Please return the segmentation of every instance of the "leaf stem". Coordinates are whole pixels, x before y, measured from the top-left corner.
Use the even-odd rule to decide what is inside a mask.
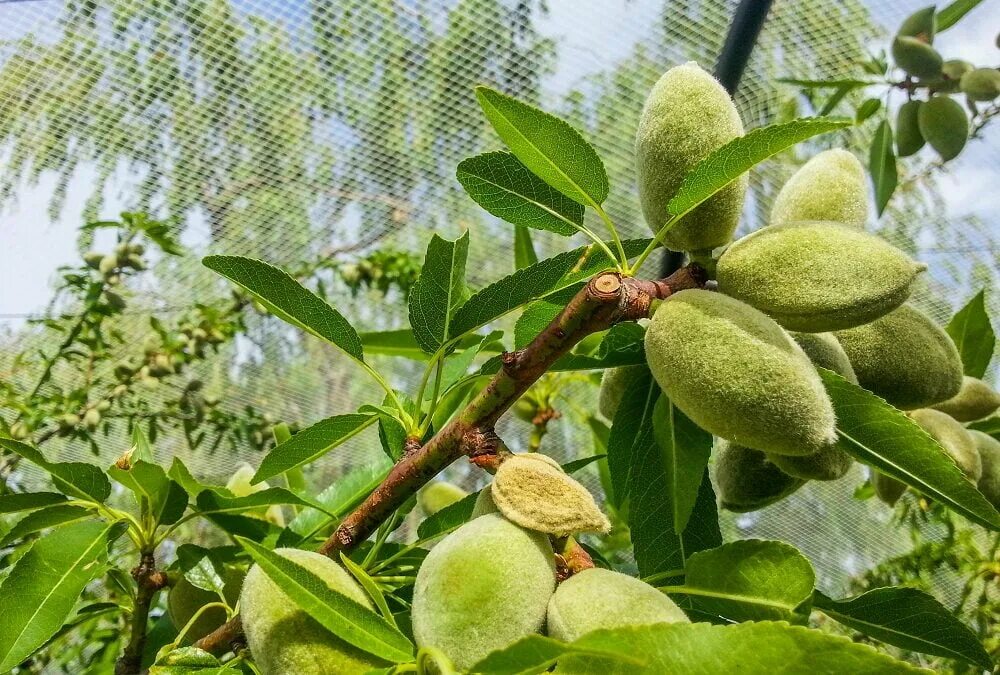
[[[608,229],[610,234],[619,254],[617,259],[620,263],[619,269],[624,272],[631,274],[629,270],[628,256],[625,251],[616,227],[610,217],[606,212],[601,205],[594,203],[593,207]],[[617,258],[609,252],[609,256],[613,261]]]

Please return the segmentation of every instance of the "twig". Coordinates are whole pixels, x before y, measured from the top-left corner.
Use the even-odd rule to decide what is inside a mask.
[[[149,612],[156,593],[167,584],[167,575],[155,569],[155,558],[152,551],[142,551],[139,566],[132,570],[132,575],[137,584],[137,592],[131,618],[131,627],[129,641],[122,655],[117,661],[115,667],[115,675],[138,675],[142,668],[142,659],[146,641]]]

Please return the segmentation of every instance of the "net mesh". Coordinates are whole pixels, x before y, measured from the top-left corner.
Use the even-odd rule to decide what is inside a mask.
[[[645,93],[667,66],[691,59],[711,68],[721,48],[736,2],[720,0],[548,0],[341,0],[334,2],[246,0],[109,0],[8,2],[0,2],[0,194],[4,242],[0,263],[7,375],[15,380],[29,374],[12,369],[10,355],[43,338],[23,318],[41,313],[55,268],[95,242],[75,230],[83,219],[109,218],[128,208],[170,219],[188,250],[182,258],[159,260],[129,310],[130,332],[148,332],[148,313],[177,317],[193,304],[225,298],[226,285],[198,265],[208,251],[255,256],[282,265],[323,258],[351,260],[379,246],[419,254],[433,232],[450,238],[470,229],[469,285],[478,288],[510,272],[513,230],[476,209],[454,180],[454,165],[469,155],[500,146],[483,121],[470,88],[487,81],[560,114],[583,131],[605,160],[613,189],[606,208],[628,237],[646,233],[635,194],[632,138]],[[931,266],[917,302],[943,323],[978,287],[995,287],[1000,239],[996,191],[988,188],[1000,162],[996,137],[987,134],[945,170],[910,161],[897,199],[875,229]],[[844,74],[881,44],[878,39],[923,2],[777,0],[735,100],[748,128],[815,112],[823,100],[811,101],[776,77],[821,78]],[[372,388],[347,360],[268,317],[250,317],[248,335],[200,369],[234,411],[247,404],[305,424],[373,401]],[[851,498],[863,478],[860,466],[841,482],[810,485],[786,501],[758,513],[725,518],[729,535],[783,538],[801,547],[817,566],[824,589],[844,591],[849,577],[909,545],[885,526],[891,514],[876,503]],[[742,232],[760,226],[781,183],[814,151],[845,144],[864,159],[872,123],[784,154],[754,170]],[[399,291],[349,293],[333,279],[326,292],[362,331],[406,326],[406,304]],[[562,460],[590,452],[591,439],[583,418],[592,383],[567,381],[559,396],[564,413],[542,446]],[[240,447],[194,454],[172,436],[157,444],[162,459],[176,452],[204,476],[225,477],[237,461],[259,461]],[[977,19],[940,37],[944,54],[985,59],[967,45],[992,46],[997,8],[986,3]],[[316,465],[310,478],[318,483],[380,455],[377,439],[365,434]],[[414,387],[420,369],[413,363],[378,361],[396,384]],[[528,427],[508,420],[500,433],[514,449],[523,449]],[[539,232],[534,239],[542,257],[567,249],[566,241]],[[450,468],[450,477],[473,487],[480,477],[463,465]],[[57,450],[64,457],[89,457],[89,448],[70,445]],[[109,442],[99,461],[110,461],[123,450]],[[583,475],[597,490],[596,474]]]

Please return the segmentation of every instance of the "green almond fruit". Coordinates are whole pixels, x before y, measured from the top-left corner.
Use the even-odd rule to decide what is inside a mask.
[[[936,25],[936,7],[932,5],[916,11],[905,19],[896,34],[917,38],[929,44],[933,42],[937,28]]]
[[[186,577],[182,577],[171,587],[167,599],[167,613],[175,628],[180,632],[194,616],[198,610],[208,604],[223,601],[217,593],[194,586]],[[183,641],[187,644],[197,640],[211,632],[227,621],[227,612],[221,607],[214,607],[203,611],[185,634]],[[243,570],[227,566],[223,575],[223,595],[226,602],[230,607],[235,607],[239,597],[245,575]]]
[[[676,193],[687,174],[711,153],[744,133],[743,125],[728,92],[709,74],[693,62],[669,69],[653,87],[642,110],[636,137],[636,165],[639,194],[645,221],[655,234],[668,220],[667,204]],[[747,186],[747,175],[743,174],[688,215],[664,236],[664,246],[680,251],[711,249],[729,242],[737,226]]]
[[[948,334],[925,314],[909,305],[904,305],[889,314],[867,324],[835,333],[851,362],[860,385],[879,396],[895,407],[906,410],[928,407],[952,398],[960,391],[963,376],[962,363],[957,349]]]
[[[96,251],[88,251],[83,256],[84,263],[89,267],[96,270],[100,268],[100,265],[105,255]]]
[[[977,484],[979,490],[995,508],[1000,509],[1000,441],[989,435],[976,430],[969,431],[975,443],[981,459],[982,469],[982,474]]]
[[[873,486],[877,497],[889,506],[894,506],[906,491],[908,487],[906,484],[892,477],[877,471],[873,469],[872,480]]]
[[[791,476],[806,480],[833,481],[841,478],[847,474],[853,465],[853,458],[836,443],[832,443],[810,455],[798,456],[767,454],[767,458],[783,472]]]
[[[934,96],[921,106],[918,113],[918,121],[921,134],[944,161],[951,160],[961,152],[967,142],[969,131],[969,123],[965,112],[961,105],[947,96]]]
[[[935,49],[919,38],[897,35],[892,42],[891,51],[895,63],[908,74],[922,80],[935,80],[942,75],[943,59]]]
[[[958,394],[947,400],[932,406],[933,409],[946,413],[956,420],[962,422],[969,422],[985,418],[1000,409],[1000,393],[978,378],[965,376]]]
[[[771,212],[770,225],[780,225],[792,222],[813,220],[834,221],[861,228],[865,225],[869,210],[866,173],[863,166],[852,153],[841,149],[832,149],[817,154],[799,169],[783,186],[776,197]]]
[[[339,638],[310,616],[280,589],[258,566],[253,566],[246,576],[240,597],[240,614],[248,645],[261,675],[323,675],[334,673],[360,675],[374,669],[384,668],[389,664]],[[330,589],[343,595],[369,609],[373,609],[372,603],[363,589],[347,571],[331,559],[318,553],[294,549],[284,548],[273,551],[320,577]]]
[[[830,333],[804,333],[794,332],[790,335],[800,346],[815,366],[821,367],[835,372],[851,382],[857,385],[857,378],[846,353],[834,334]]]
[[[590,568],[573,575],[561,583],[549,601],[547,613],[547,631],[549,636],[568,643],[594,630],[667,623],[688,623],[689,619],[671,599],[652,586],[636,578],[608,569]]]
[[[961,59],[951,59],[944,61],[942,68],[942,76],[941,80],[930,84],[929,90],[935,93],[954,93],[960,90],[960,81],[965,74],[975,69],[975,66],[969,62]]]
[[[1000,96],[1000,70],[993,68],[978,68],[965,73],[961,78],[960,85],[961,91],[973,101],[988,102],[993,100]]]
[[[470,519],[475,519],[481,516],[492,514],[498,514],[499,510],[492,496],[492,485],[486,485],[478,494]]]
[[[833,408],[817,372],[802,349],[777,323],[753,307],[720,293],[694,289],[678,292],[660,304],[645,334],[645,355],[656,381],[675,405],[698,425],[717,436],[745,446],[779,454],[806,455],[817,451],[835,439]]]
[[[966,428],[947,414],[931,409],[919,409],[909,413],[910,418],[929,434],[948,454],[971,482],[976,483],[982,475],[982,465],[980,456],[974,439]]]
[[[730,246],[719,259],[717,270],[719,290],[759,309],[790,330],[805,332],[824,332],[857,326],[871,321],[897,308],[909,297],[913,281],[926,266],[915,262],[907,255],[878,237],[837,223],[816,221],[766,227],[742,238]]]
[[[446,537],[431,550],[418,571],[412,599],[412,621],[414,638],[419,647],[439,649],[463,672],[491,652],[543,629],[548,603],[555,589],[554,553],[545,535],[523,529],[498,514],[490,514],[471,520]]]
[[[603,372],[600,386],[598,406],[599,411],[607,420],[612,421],[623,397],[630,378],[635,374],[642,372],[644,366],[623,366],[621,367],[608,369]]]
[[[903,104],[898,111],[896,131],[897,154],[902,157],[911,156],[920,150],[925,144],[925,140],[920,131],[918,119],[919,111],[923,104],[921,100],[912,100]]]
[[[433,481],[420,490],[417,495],[418,503],[425,514],[429,516],[434,514],[468,496],[468,492],[453,484],[442,481]]]
[[[805,484],[805,480],[788,475],[778,468],[765,453],[742,446],[721,441],[717,449],[714,472],[716,489],[721,507],[732,512],[748,512],[757,510],[787,497]]]

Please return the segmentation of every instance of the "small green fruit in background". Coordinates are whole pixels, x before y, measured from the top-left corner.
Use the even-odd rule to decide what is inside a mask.
[[[969,480],[975,484],[982,475],[982,466],[981,459],[977,450],[975,440],[961,424],[948,415],[933,409],[920,409],[910,412],[909,416],[941,446],[955,462]]]
[[[943,412],[961,422],[968,422],[978,420],[986,417],[997,411],[1000,406],[1000,393],[978,378],[965,376],[958,394],[947,400],[932,406],[933,409]]]
[[[594,630],[667,623],[688,623],[689,619],[679,607],[666,595],[639,579],[607,569],[591,568],[575,574],[560,584],[549,601],[547,615],[547,632],[549,636],[567,642],[571,642]]]
[[[717,270],[719,290],[760,310],[788,329],[805,332],[823,332],[857,326],[871,321],[897,308],[909,297],[913,281],[925,267],[877,236],[833,222],[807,221],[764,228],[738,240],[720,257]]]
[[[178,631],[184,628],[199,609],[207,604],[223,601],[218,594],[195,586],[183,576],[170,589],[167,602],[167,609],[170,620]],[[191,643],[206,635],[227,621],[226,611],[220,607],[213,607],[202,613],[184,636],[184,643]],[[227,604],[231,607],[235,607],[240,594],[245,575],[244,571],[237,568],[226,566],[223,576],[223,595]]]
[[[642,372],[643,366],[624,366],[605,370],[602,375],[598,405],[599,411],[607,420],[612,421],[623,397],[629,380],[633,374]]]
[[[96,251],[89,251],[83,255],[83,260],[85,264],[95,270],[100,268],[101,262],[105,255]]]
[[[932,5],[916,11],[905,19],[897,32],[898,35],[907,36],[917,38],[929,44],[933,42],[936,31],[936,7]]]
[[[834,221],[860,228],[864,227],[868,214],[867,178],[864,168],[852,153],[841,149],[832,149],[817,154],[799,169],[783,186],[776,197],[772,208],[770,225],[779,225],[792,222],[813,220]]]
[[[94,408],[91,408],[86,411],[82,419],[84,425],[88,430],[93,431],[98,427],[102,419],[102,416],[100,412]]]
[[[454,484],[442,481],[433,481],[420,490],[417,495],[419,505],[425,514],[430,516],[466,497],[469,493]]]
[[[920,150],[925,144],[925,140],[919,129],[919,111],[924,102],[919,100],[911,100],[903,104],[899,109],[897,116],[896,134],[897,154],[902,157],[911,156]]]
[[[669,69],[653,87],[642,110],[636,137],[636,157],[637,179],[642,210],[649,227],[655,234],[668,220],[667,204],[691,169],[715,150],[744,133],[743,124],[731,99],[720,83],[695,63],[691,62]],[[711,249],[729,242],[738,223],[748,181],[745,173],[701,205],[664,236],[664,246],[679,251]]]
[[[908,74],[922,80],[933,80],[939,77],[942,72],[943,60],[940,54],[931,46],[918,38],[901,35],[897,35],[892,42],[891,50],[894,62]]]
[[[933,84],[930,88],[932,92],[939,93],[953,93],[959,91],[961,78],[967,73],[974,70],[975,66],[969,62],[961,59],[951,59],[944,62],[942,68],[942,80]]]
[[[782,499],[799,489],[807,481],[786,474],[781,470],[762,452],[738,445],[722,441],[717,446],[714,476],[720,505],[727,510],[735,512],[747,512],[757,510]]]
[[[491,485],[486,485],[478,494],[470,519],[474,519],[485,515],[494,514],[498,514],[499,510],[492,496],[492,489]]]
[[[978,489],[994,507],[1000,509],[1000,441],[982,432],[975,430],[969,431],[975,443],[981,459],[982,469],[982,474],[977,484]]]
[[[899,499],[906,491],[908,486],[904,483],[892,477],[872,469],[872,480],[876,495],[883,502],[890,506],[894,506]]]
[[[946,332],[925,314],[909,305],[904,305],[891,313],[869,324],[836,332],[837,337],[850,360],[860,385],[879,396],[895,407],[906,410],[928,407],[953,397],[959,392],[963,376],[962,363],[956,347]]]
[[[834,334],[830,333],[803,333],[791,332],[791,336],[800,346],[814,365],[831,370],[853,383],[857,384],[857,378],[846,353]]]
[[[731,297],[710,291],[693,289],[676,293],[660,304],[646,331],[645,351],[650,368],[658,384],[676,406],[698,425],[715,435],[738,444],[780,454],[806,455],[818,451],[835,439],[833,408],[818,374],[804,352],[780,326],[758,310]]]
[[[240,597],[240,614],[248,645],[261,675],[325,675],[329,673],[359,675],[389,664],[341,640],[312,618],[282,591],[258,566],[253,566],[247,574]],[[334,561],[318,553],[281,547],[273,552],[303,567],[323,579],[329,588],[370,609],[372,605],[367,595],[350,574]]]
[[[98,269],[101,274],[106,276],[110,274],[114,269],[118,267],[118,258],[114,254],[110,254],[103,257],[99,263]]]
[[[242,463],[231,476],[225,487],[231,491],[235,497],[244,497],[267,489],[271,486],[265,481],[252,485],[251,481],[255,473],[253,467],[246,463]],[[284,517],[280,505],[272,505],[265,510],[253,511],[247,511],[245,515],[268,521],[280,527],[284,527]]]
[[[853,464],[853,458],[834,442],[824,448],[810,455],[802,456],[795,456],[770,454],[766,457],[782,471],[791,476],[806,480],[832,481],[841,478],[847,474]]]
[[[996,99],[1000,94],[1000,70],[992,68],[978,68],[965,73],[961,78],[960,85],[961,91],[974,101],[987,102]]]
[[[936,95],[921,106],[918,113],[918,121],[921,134],[944,161],[951,160],[961,152],[967,142],[969,131],[969,123],[965,111],[959,103],[946,96]]]
[[[598,507],[589,491],[585,487],[568,475],[557,465],[539,459],[548,457],[535,453],[509,456],[497,470],[489,492],[496,506],[505,517],[524,528],[558,536],[565,536],[582,532],[608,532],[611,524]]]
[[[439,648],[462,672],[493,651],[502,648],[525,636],[540,632],[544,624],[548,601],[555,589],[554,553],[545,535],[523,529],[498,514],[490,514],[471,520],[446,537],[431,550],[418,571],[413,593],[412,610],[413,635],[418,646]]]

